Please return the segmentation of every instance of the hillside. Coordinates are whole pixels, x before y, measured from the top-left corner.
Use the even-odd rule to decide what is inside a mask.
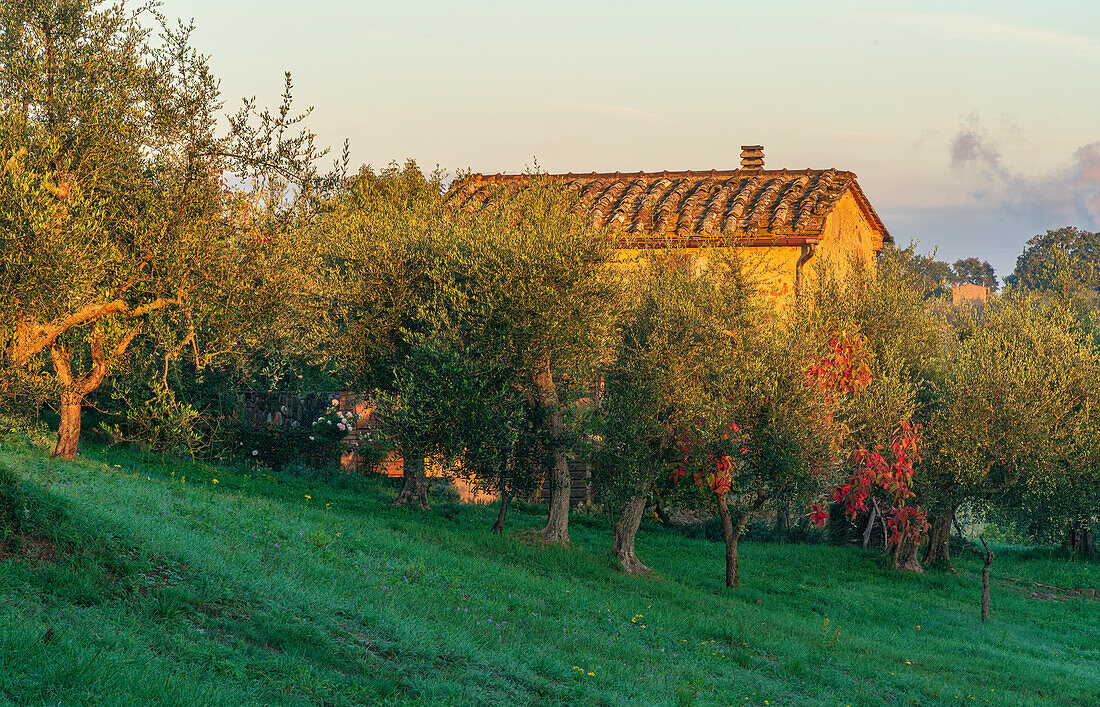
[[[7,525],[0,548],[0,701],[22,704],[402,704],[960,704],[1100,704],[1100,602],[1037,587],[1031,583],[1100,589],[1100,563],[1076,562],[1052,551],[997,548],[992,622],[978,621],[977,558],[959,557],[960,575],[905,575],[884,569],[876,553],[827,546],[744,543],[741,590],[723,589],[721,545],[642,525],[637,554],[661,576],[638,579],[617,573],[607,555],[607,520],[574,515],[571,549],[532,547],[515,534],[494,538],[487,531],[496,509],[436,502],[431,513],[389,507],[394,490],[389,479],[306,479],[162,459],[120,449],[90,449],[76,461],[52,463],[40,449],[4,442],[0,458],[0,501]],[[540,525],[539,509],[519,507],[508,519],[511,532]]]

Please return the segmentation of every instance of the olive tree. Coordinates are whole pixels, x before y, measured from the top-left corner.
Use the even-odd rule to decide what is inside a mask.
[[[1074,312],[1057,302],[1017,291],[991,304],[983,317],[964,329],[933,397],[927,425],[927,464],[922,493],[939,495],[946,507],[954,508],[965,502],[982,505],[1027,507],[1026,498],[1038,508],[1051,505],[1040,499],[1062,496],[1066,510],[1073,509],[1074,481],[1094,473],[1098,368],[1096,351],[1082,338]],[[950,525],[932,538],[939,544],[936,556],[949,561],[945,547]]]
[[[402,357],[394,362],[395,375],[392,391],[380,395],[376,407],[383,429],[394,439],[408,461],[405,470],[413,477],[410,466],[427,457],[437,462],[448,476],[462,478],[478,490],[500,495],[500,507],[492,532],[501,533],[511,498],[534,491],[548,467],[544,445],[538,435],[534,409],[512,383],[510,371],[495,368],[466,343],[451,326],[441,325],[428,335],[414,335]],[[424,509],[428,507],[426,478],[421,475],[404,486],[409,496]]]
[[[748,353],[757,319],[756,300],[744,281],[735,257],[712,252],[682,251],[672,255],[653,252],[644,259],[627,292],[626,303],[616,320],[613,359],[605,369],[603,399],[597,418],[594,479],[604,501],[615,508],[617,518],[612,530],[612,550],[625,572],[634,573],[648,570],[634,553],[634,541],[645,508],[659,477],[668,477],[681,452],[679,445],[709,410],[709,399],[718,393],[714,378],[715,368],[723,363],[733,366]]]
[[[567,459],[580,432],[569,427],[567,414],[578,401],[590,397],[597,367],[605,355],[611,314],[619,304],[619,278],[611,268],[612,242],[607,234],[592,231],[582,217],[572,209],[573,195],[544,175],[532,175],[527,186],[511,194],[500,194],[495,207],[467,216],[455,215],[465,232],[462,247],[455,252],[469,300],[466,316],[470,330],[477,332],[477,341],[472,343],[499,370],[512,371],[512,384],[531,401],[539,430],[552,463],[549,475],[550,503],[547,523],[540,536],[545,542],[567,544],[571,478]]]
[[[289,93],[280,111],[257,116],[249,103],[233,118],[230,135],[216,134],[216,116],[221,107],[217,84],[203,57],[190,46],[191,26],[172,27],[148,5],[135,10],[86,0],[0,2],[0,84],[5,102],[0,117],[0,205],[0,332],[4,365],[45,375],[45,356],[52,368],[61,419],[55,456],[73,458],[78,448],[82,399],[99,386],[137,337],[172,330],[184,341],[203,325],[218,332],[271,320],[258,311],[266,304],[278,309],[287,296],[274,286],[271,268],[285,260],[275,256],[259,219],[264,213],[254,194],[228,188],[230,171],[250,178],[273,173],[304,196],[321,183],[310,163],[318,156],[309,133],[287,136],[300,117],[290,113]],[[160,25],[159,38],[149,33],[146,17]]]
[[[455,226],[443,210],[441,173],[425,175],[412,160],[401,166],[393,164],[378,172],[367,166],[312,208],[309,217],[294,234],[308,246],[306,280],[311,300],[318,303],[313,319],[318,333],[311,360],[341,373],[344,384],[378,392],[381,416],[387,417],[404,462],[404,484],[395,504],[415,503],[427,508],[427,481],[424,468],[424,454],[450,438],[428,429],[416,430],[417,422],[429,423],[431,388],[420,377],[442,361],[433,360],[432,337],[461,305],[463,295],[455,289],[452,262],[456,242]],[[401,395],[425,402],[421,409],[402,406]]]

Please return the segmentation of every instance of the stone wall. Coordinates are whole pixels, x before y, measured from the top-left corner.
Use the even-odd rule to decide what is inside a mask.
[[[242,422],[255,426],[272,425],[294,429],[301,427],[308,427],[337,401],[342,412],[355,412],[360,416],[356,427],[350,430],[345,440],[352,448],[341,456],[340,464],[345,470],[365,472],[360,455],[355,450],[365,435],[365,430],[374,424],[372,417],[373,408],[366,395],[347,391],[337,392],[314,392],[293,394],[272,392],[243,392],[239,394]],[[376,471],[399,478],[402,474],[399,456],[391,455]]]
[[[325,392],[316,392],[295,394],[251,391],[239,393],[239,398],[241,405],[241,418],[244,423],[257,426],[268,424],[282,427],[295,428],[308,426],[330,406],[333,399],[337,399],[337,394]]]
[[[839,283],[843,283],[851,271],[853,257],[866,265],[874,267],[876,234],[863,216],[854,196],[849,191],[839,201],[827,218],[820,243],[811,260],[803,268],[803,274],[808,284],[817,278],[816,261],[824,263],[827,272],[831,273]]]

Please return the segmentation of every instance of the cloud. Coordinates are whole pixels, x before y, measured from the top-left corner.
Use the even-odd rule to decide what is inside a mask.
[[[859,19],[876,24],[920,30],[943,38],[970,41],[978,40],[1068,55],[1081,59],[1100,60],[1100,40],[1086,35],[1077,35],[1055,30],[1005,22],[985,18],[949,13],[866,13],[857,15]]]
[[[894,138],[872,133],[837,129],[820,128],[821,131],[829,134],[873,142],[881,142],[892,143],[899,141]]]
[[[1100,227],[1100,141],[1087,144],[1077,149],[1067,163],[1049,173],[1040,175],[1027,175],[1007,167],[995,142],[975,119],[971,118],[953,137],[950,146],[951,167],[970,181],[972,194],[977,200],[999,206],[1011,212],[1062,225],[1074,225],[1092,230]]]
[[[648,121],[665,121],[664,117],[654,113],[640,109],[626,106],[596,103],[574,102],[567,102],[560,104],[564,107],[571,108],[576,108],[588,111],[609,114],[617,114],[624,115]]]
[[[967,166],[975,167],[990,176],[1005,176],[1005,169],[1002,163],[999,151],[988,140],[986,136],[975,127],[960,129],[953,138],[950,149],[952,167],[956,169]]]

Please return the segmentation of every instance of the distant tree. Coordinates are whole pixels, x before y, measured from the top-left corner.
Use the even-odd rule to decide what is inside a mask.
[[[987,287],[992,292],[996,292],[998,288],[998,281],[990,264],[986,261],[972,257],[964,260],[960,259],[954,263],[950,280],[951,284],[972,284]]]
[[[926,255],[915,252],[916,244],[912,243],[903,249],[896,248],[884,249],[879,259],[893,261],[894,267],[907,273],[907,278],[912,286],[927,297],[950,298],[949,286],[968,283],[986,286],[992,291],[996,291],[999,284],[992,267],[988,262],[972,257],[955,261],[953,266],[944,261],[935,259],[935,251]]]
[[[1005,280],[1014,287],[1038,291],[1055,289],[1063,275],[1067,274],[1079,285],[1094,290],[1100,287],[1100,233],[1094,233],[1068,226],[1055,230],[1050,230],[1029,240],[1022,254],[1018,257],[1015,271]],[[1070,265],[1068,274],[1058,263],[1062,259]]]
[[[954,277],[951,267],[946,261],[935,260],[935,253],[925,255],[914,253],[912,244],[908,249],[889,254],[887,257],[901,258],[907,261],[906,265],[915,277],[920,289],[924,291],[927,295],[945,297],[948,293],[946,287],[951,284]]]

